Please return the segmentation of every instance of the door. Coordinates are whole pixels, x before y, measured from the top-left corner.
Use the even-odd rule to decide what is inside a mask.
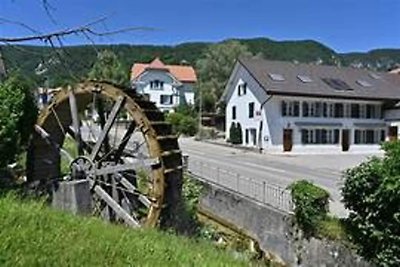
[[[350,130],[346,129],[343,129],[342,132],[342,151],[348,151],[350,146],[349,138],[350,136]]]
[[[398,138],[398,127],[396,126],[390,126],[389,128],[388,135],[389,141],[396,141]]]
[[[293,142],[293,130],[291,129],[283,129],[283,149],[286,153],[286,151],[290,151],[292,150]]]

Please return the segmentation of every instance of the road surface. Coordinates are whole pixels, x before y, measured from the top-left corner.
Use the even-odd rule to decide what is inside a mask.
[[[276,154],[261,154],[251,151],[196,141],[192,138],[181,138],[179,141],[180,147],[184,154],[189,155],[189,161],[198,161],[248,177],[260,181],[265,181],[270,184],[286,187],[294,181],[302,179],[310,180],[325,189],[330,193],[332,200],[330,204],[330,211],[334,214],[341,217],[345,217],[348,214],[340,200],[340,188],[342,184],[342,172],[348,168],[355,166],[372,156],[372,154],[360,154],[346,153],[327,155],[303,155],[286,153]]]

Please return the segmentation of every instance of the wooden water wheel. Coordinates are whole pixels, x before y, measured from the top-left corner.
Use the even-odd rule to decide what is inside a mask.
[[[120,88],[109,83],[89,81],[62,90],[56,94],[53,100],[41,113],[38,119],[28,152],[27,165],[28,181],[46,180],[44,181],[61,180],[88,179],[91,187],[93,212],[114,221],[120,221],[132,226],[156,226],[167,207],[171,213],[175,204],[179,203],[182,175],[182,161],[176,135],[172,135],[171,125],[164,121],[164,114],[157,109],[155,105],[137,94],[131,89]]]

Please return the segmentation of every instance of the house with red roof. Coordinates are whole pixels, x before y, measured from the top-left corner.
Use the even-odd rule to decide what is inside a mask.
[[[136,63],[132,66],[131,73],[131,82],[134,89],[139,93],[147,96],[151,102],[155,102],[157,107],[161,110],[167,112],[171,112],[176,107],[182,104],[194,105],[194,91],[193,87],[197,80],[196,74],[193,67],[180,65],[165,65],[158,57],[149,63]]]

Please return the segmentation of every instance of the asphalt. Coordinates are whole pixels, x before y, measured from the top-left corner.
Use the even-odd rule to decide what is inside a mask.
[[[345,217],[348,213],[341,202],[340,189],[343,183],[342,175],[345,170],[355,166],[366,160],[373,155],[381,155],[378,153],[366,153],[362,154],[358,153],[338,154],[303,154],[279,153],[271,154],[265,153],[261,154],[254,150],[242,149],[239,147],[233,147],[201,141],[197,141],[192,138],[180,138],[180,147],[184,154],[189,155],[189,162],[195,161],[203,163],[211,167],[230,171],[244,177],[249,177],[253,180],[283,187],[286,187],[296,180],[305,179],[312,181],[326,190],[331,194],[330,212],[340,217]],[[232,179],[231,183],[237,183]]]

